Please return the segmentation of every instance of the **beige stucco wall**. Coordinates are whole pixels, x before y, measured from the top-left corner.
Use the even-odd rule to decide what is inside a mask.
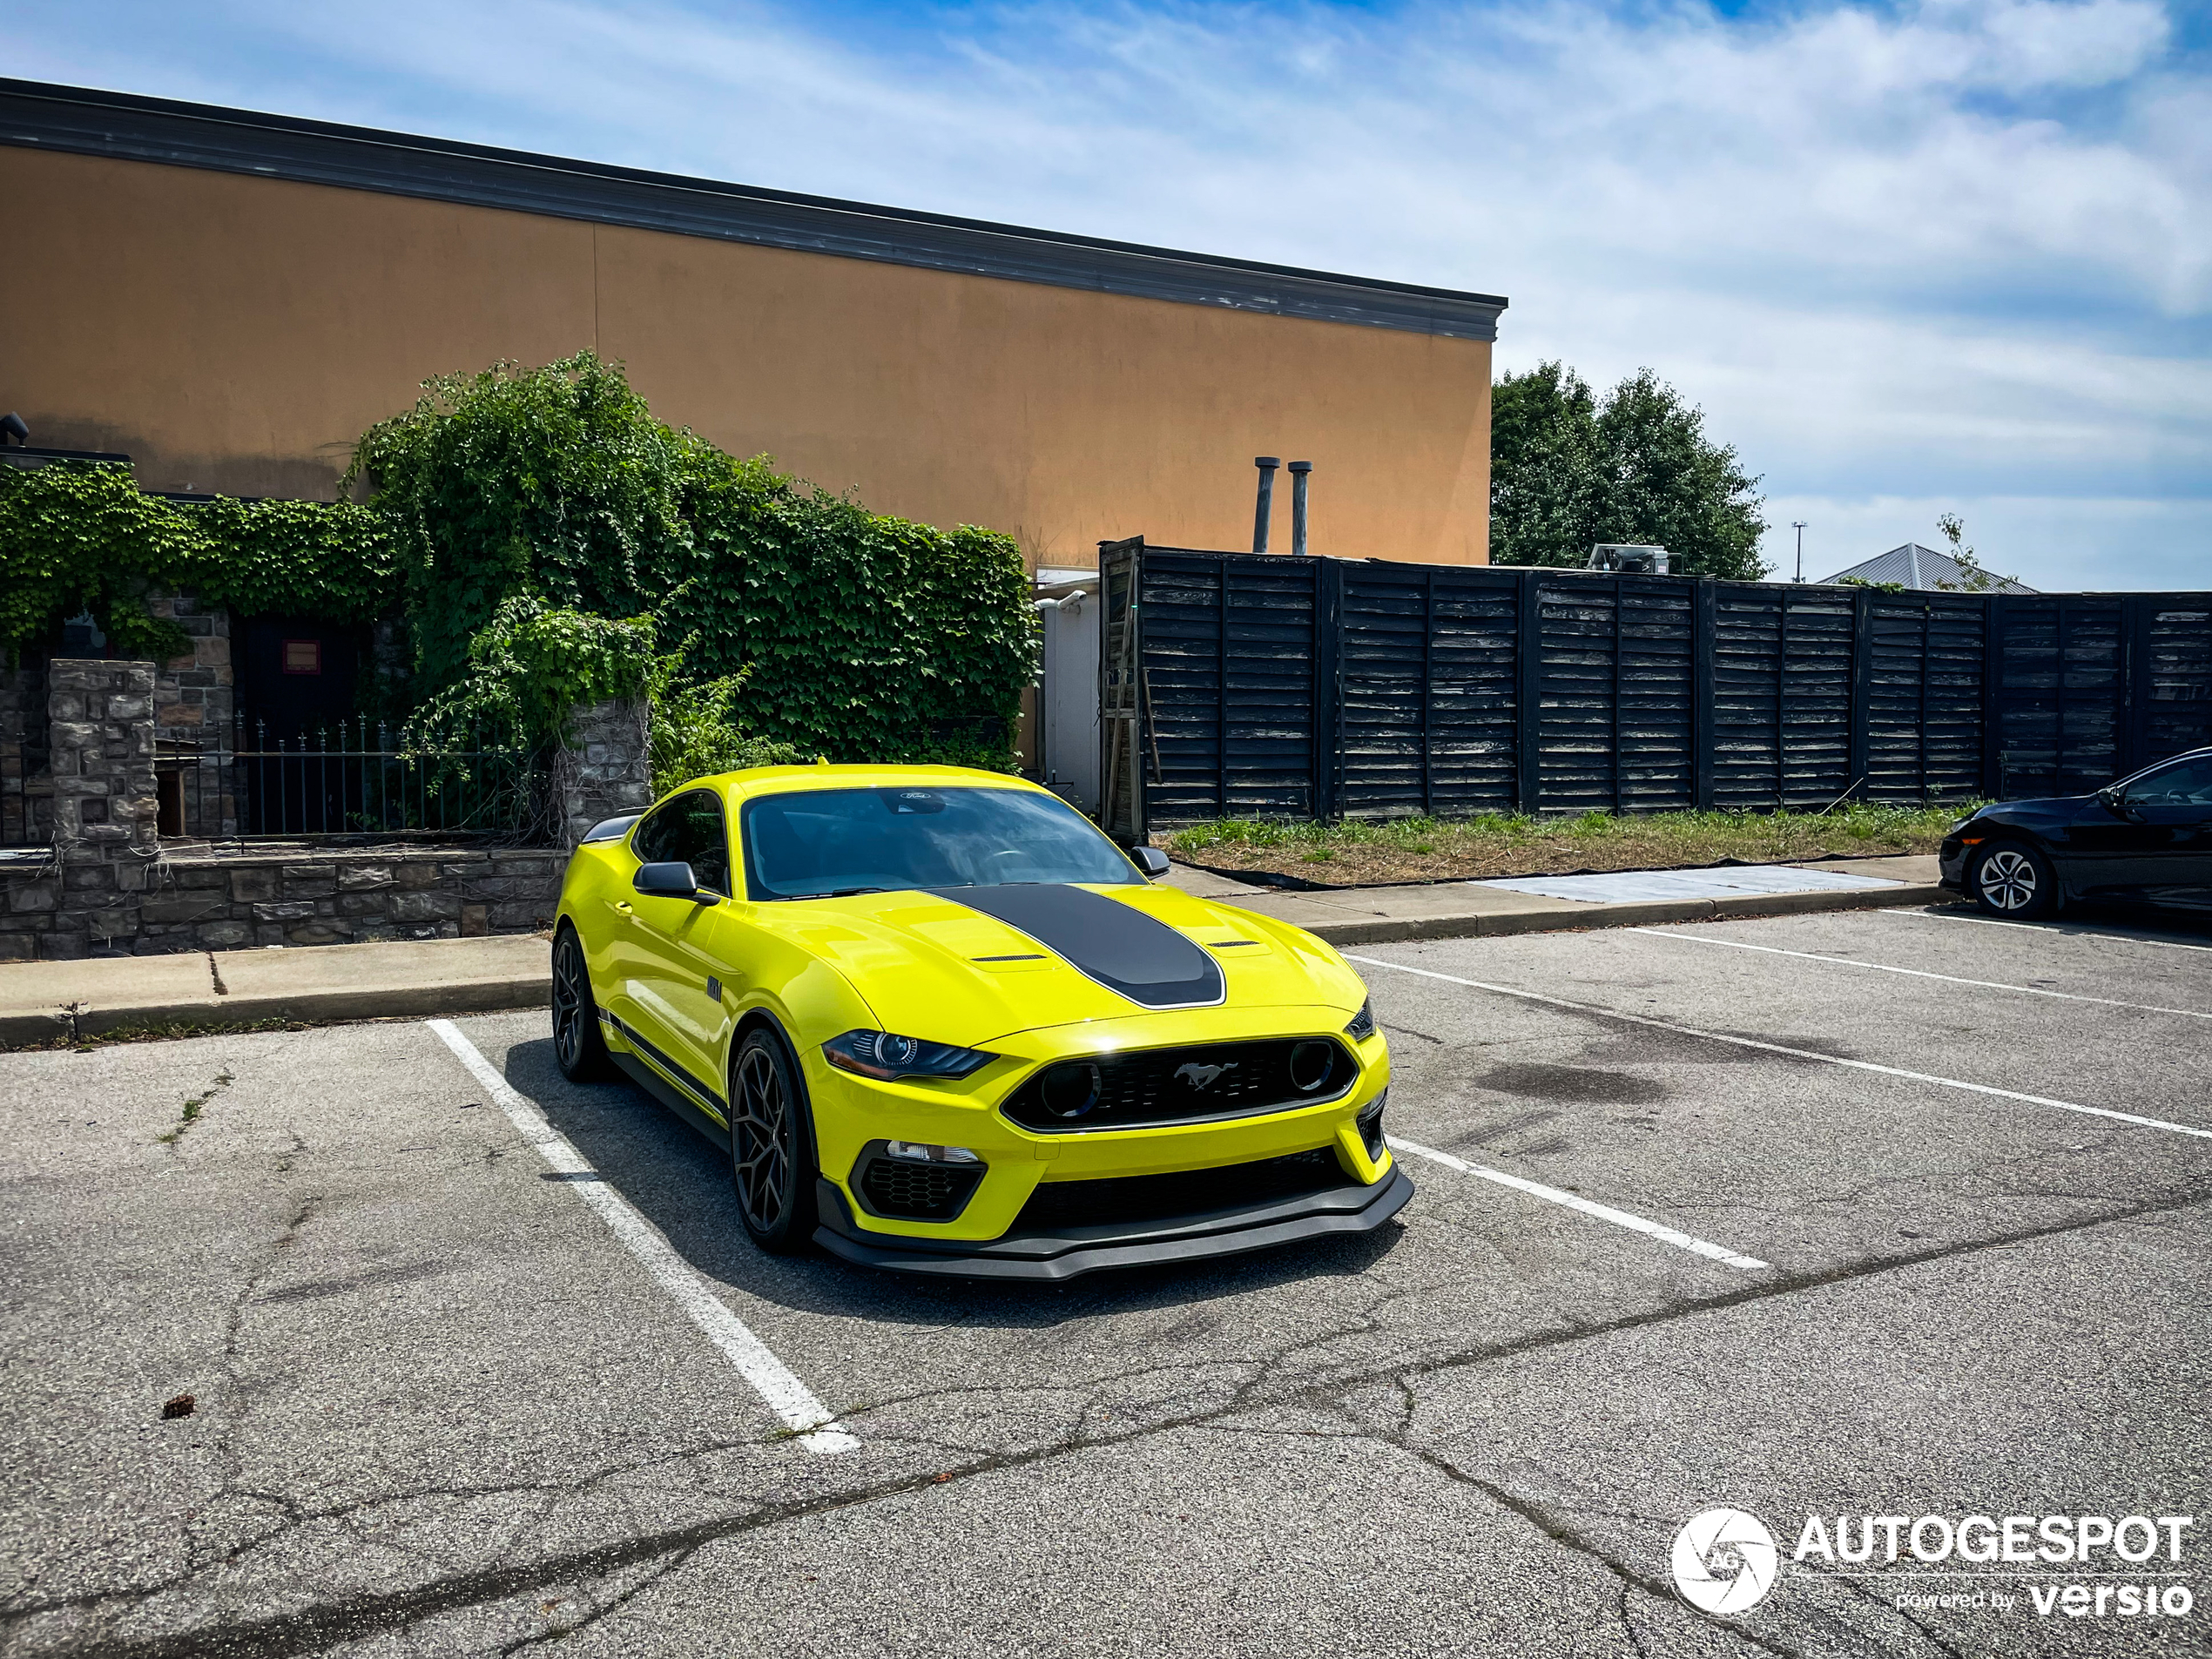
[[[411,401],[422,377],[508,358],[538,364],[588,347],[622,361],[658,414],[740,454],[771,452],[781,467],[876,508],[940,524],[975,522],[1015,533],[1034,563],[1083,563],[1100,539],[1141,534],[1159,544],[1249,546],[1254,454],[1314,461],[1312,544],[1328,554],[1462,563],[1487,558],[1490,347],[1480,342],[1151,300],[189,169],[0,147],[0,209],[9,227],[8,301],[0,310],[0,408],[20,410],[38,445],[129,451],[146,487],[328,497],[360,431]],[[1278,489],[1277,548],[1289,543],[1285,475]]]

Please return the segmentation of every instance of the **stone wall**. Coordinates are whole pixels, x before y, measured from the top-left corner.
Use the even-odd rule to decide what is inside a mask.
[[[204,685],[175,680],[166,698],[155,664],[57,658],[45,664],[44,736],[51,752],[51,846],[0,863],[0,959],[27,960],[535,932],[551,925],[568,854],[564,848],[374,843],[162,842],[158,834],[158,732],[214,731],[229,718],[227,684],[213,677],[228,653],[207,650],[206,641],[227,642],[212,624],[196,631],[195,667],[211,676]],[[609,750],[571,768],[582,783],[569,806],[591,811],[644,767],[639,750],[626,758]],[[625,730],[644,731],[635,711],[623,722],[602,718],[590,726],[603,745]]]
[[[99,894],[97,907],[67,887],[65,868],[0,869],[0,960],[72,959],[95,954],[152,954],[173,952],[459,937],[540,931],[552,925],[568,854],[559,849],[292,846],[244,853],[198,850],[152,863],[138,892]]]
[[[653,799],[650,772],[648,707],[642,699],[616,699],[577,711],[571,718],[567,739],[554,759],[553,797],[561,845],[572,849],[593,825],[607,818],[644,809]]]

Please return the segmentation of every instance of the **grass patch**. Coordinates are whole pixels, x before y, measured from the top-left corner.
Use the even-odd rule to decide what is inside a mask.
[[[1459,820],[1418,817],[1373,823],[1228,819],[1190,826],[1167,837],[1166,850],[1181,861],[1234,872],[1275,873],[1331,886],[1699,867],[1732,860],[1756,863],[1935,852],[1949,824],[1970,809],[1971,803],[1935,803],[1903,806],[1855,802],[1830,812],[1686,812],[1623,816],[1595,810],[1569,819],[1492,813]]]
[[[226,1069],[218,1075],[208,1087],[199,1094],[182,1098],[180,1118],[176,1127],[157,1136],[157,1142],[173,1146],[192,1125],[199,1120],[206,1106],[235,1081],[234,1074]]]

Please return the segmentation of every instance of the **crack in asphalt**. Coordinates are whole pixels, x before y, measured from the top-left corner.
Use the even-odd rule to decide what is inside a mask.
[[[1393,1445],[1485,1494],[1560,1543],[1591,1558],[1649,1594],[1671,1600],[1664,1583],[1608,1557],[1600,1546],[1544,1507],[1459,1468],[1441,1454],[1406,1442],[1416,1410],[1411,1380],[1923,1266],[2141,1218],[2161,1217],[2212,1202],[2210,1192],[2108,1211],[2102,1214],[1776,1279],[1713,1297],[1688,1299],[1609,1319],[1569,1324],[1408,1366],[1402,1359],[1332,1379],[1306,1383],[1271,1400],[1260,1398],[1271,1373],[1301,1352],[1378,1329],[1381,1310],[1429,1286],[1403,1288],[1376,1298],[1348,1325],[1285,1345],[1239,1383],[1227,1404],[1161,1419],[1122,1433],[1080,1432],[1016,1451],[989,1453],[956,1468],[918,1471],[818,1495],[759,1504],[745,1511],[535,1559],[483,1567],[397,1590],[374,1592],[245,1621],[100,1644],[106,1659],[209,1659],[249,1653],[274,1659],[413,1624],[435,1615],[497,1601],[545,1586],[583,1581],[760,1530],[955,1483],[1196,1428],[1228,1426],[1228,1420],[1255,1404],[1305,1404],[1341,1413],[1343,1398],[1362,1388],[1394,1385],[1405,1404],[1399,1427],[1389,1433],[1359,1431],[1365,1437]],[[140,1603],[195,1576],[198,1569],[161,1583],[20,1605],[0,1615],[0,1630],[39,1616],[123,1600]],[[1795,1656],[1799,1650],[1757,1640],[1734,1625],[1708,1621],[1773,1653]],[[306,1200],[285,1236],[294,1237],[318,1200]],[[717,1448],[695,1447],[647,1461],[682,1460]],[[266,1541],[258,1538],[237,1548],[226,1561]],[[535,1481],[512,1489],[545,1493],[549,1484]],[[592,1616],[596,1621],[630,1599],[626,1595]],[[265,1253],[272,1262],[282,1243]]]
[[[617,1595],[604,1601],[594,1598],[588,1611],[577,1618],[503,1645],[499,1650],[502,1658],[546,1642],[563,1640],[606,1618],[691,1561],[696,1553],[696,1548],[672,1552]]]

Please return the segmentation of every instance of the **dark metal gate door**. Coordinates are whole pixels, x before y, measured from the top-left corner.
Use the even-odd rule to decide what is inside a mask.
[[[1100,690],[1101,792],[1099,821],[1109,835],[1129,845],[1142,842],[1148,833],[1144,787],[1144,744],[1140,583],[1143,543],[1140,539],[1101,546]]]

